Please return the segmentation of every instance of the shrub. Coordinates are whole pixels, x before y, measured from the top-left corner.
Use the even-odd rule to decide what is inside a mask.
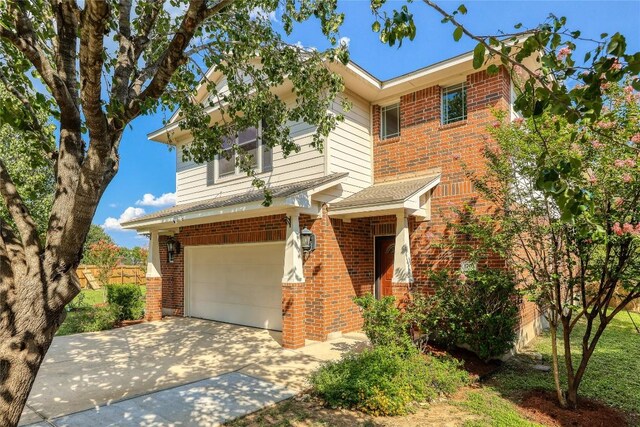
[[[119,318],[119,308],[114,306],[104,306],[96,307],[86,306],[67,313],[66,319],[58,330],[57,335],[66,335],[85,332],[92,332],[113,329]]]
[[[518,321],[519,294],[512,276],[505,270],[491,270],[473,271],[456,277],[447,270],[432,275],[434,294],[429,296],[415,295],[413,301],[407,308],[407,317],[417,323],[421,330],[432,331],[431,338],[440,343],[450,347],[465,342],[481,358],[486,360],[500,356],[511,349],[515,340]]]
[[[396,305],[395,298],[391,296],[385,297],[378,300],[371,294],[353,299],[363,310],[363,320],[364,318],[363,330],[373,346],[396,347],[399,352],[404,355],[414,353],[416,349],[409,335],[409,325],[400,310]]]
[[[339,361],[326,363],[310,377],[315,393],[323,399],[329,406],[355,409],[374,415],[402,415],[412,411],[415,403],[432,400],[443,394],[451,394],[468,381],[467,373],[458,368],[459,363],[446,359],[428,358],[415,352],[407,356],[398,353],[396,346],[379,346],[364,350],[361,354],[348,354]]]
[[[133,284],[116,284],[116,285],[107,285],[107,300],[109,304],[119,308],[119,320],[137,320],[142,318],[144,314],[144,307],[145,305],[143,295],[140,286]]]

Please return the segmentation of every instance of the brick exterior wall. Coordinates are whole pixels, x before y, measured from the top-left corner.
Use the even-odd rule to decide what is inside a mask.
[[[484,164],[482,153],[484,146],[492,144],[486,129],[495,122],[491,109],[508,110],[510,98],[510,82],[508,73],[502,68],[499,74],[490,77],[484,70],[467,76],[465,84],[467,92],[467,120],[441,126],[440,107],[441,88],[437,85],[400,97],[401,133],[399,137],[384,140],[380,140],[380,106],[373,107],[374,156],[374,178],[376,182],[389,181],[433,173],[438,170],[441,174],[441,181],[432,194],[431,221],[421,221],[411,217],[409,223],[414,281],[417,286],[428,285],[428,271],[435,267],[459,268],[465,257],[463,253],[449,253],[433,244],[442,242],[444,237],[449,235],[446,225],[453,217],[452,208],[472,203],[480,214],[486,212],[489,206],[480,199],[471,182],[465,175],[464,166],[481,172]],[[505,265],[503,261],[497,258],[491,261],[493,266]]]
[[[441,181],[432,196],[432,216],[430,221],[421,221],[412,216],[409,221],[414,286],[428,292],[428,271],[435,267],[459,268],[465,254],[450,254],[432,244],[441,242],[448,233],[446,227],[452,207],[472,202],[481,213],[488,209],[464,174],[463,165],[481,170],[483,163],[481,151],[486,144],[491,144],[485,129],[495,121],[490,110],[494,108],[509,109],[510,86],[508,74],[504,70],[492,77],[481,71],[470,75],[466,79],[468,113],[467,121],[440,126],[440,87],[434,86],[403,96],[400,101],[401,119],[401,136],[381,141],[379,137],[380,106],[373,106],[373,120],[374,180],[380,182],[407,178],[441,171]],[[283,345],[292,349],[304,345],[305,339],[325,340],[331,332],[348,332],[360,329],[362,325],[360,310],[352,301],[353,296],[373,292],[375,279],[374,237],[396,235],[396,216],[384,216],[353,219],[349,222],[329,217],[326,205],[321,218],[300,215],[300,228],[307,227],[317,235],[318,249],[304,257],[305,283],[286,283],[282,284],[283,314]],[[282,214],[247,219],[181,227],[175,237],[183,248],[170,265],[167,261],[166,236],[160,239],[162,281],[153,281],[147,292],[149,314],[157,317],[159,297],[154,289],[161,289],[161,306],[167,314],[184,315],[184,246],[284,241],[286,237],[286,223]],[[521,321],[532,321],[537,314],[532,303],[524,303]],[[408,284],[393,284],[394,295],[402,301],[410,290]],[[497,258],[490,260],[492,266],[504,266],[504,262]]]

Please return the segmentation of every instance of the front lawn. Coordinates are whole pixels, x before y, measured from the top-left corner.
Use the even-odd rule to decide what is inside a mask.
[[[87,289],[83,289],[79,295],[69,304],[66,318],[55,335],[61,336],[85,332],[92,332],[111,329],[118,323],[118,312],[111,307],[106,303],[106,291],[102,289],[95,290]],[[146,286],[140,286],[143,297],[146,293]]]
[[[606,329],[594,352],[579,390],[580,396],[598,400],[631,413],[640,414],[640,335],[635,329],[627,312],[621,312]],[[546,373],[524,368],[520,365],[509,364],[488,383],[503,394],[510,395],[519,394],[526,390],[539,389],[554,390],[552,372]],[[534,348],[543,355],[543,363],[551,366],[551,343],[547,333],[534,342]],[[580,350],[580,338],[584,328],[584,324],[579,324],[574,333],[573,347],[577,355]],[[631,314],[636,324],[640,327],[640,314]],[[560,358],[564,354],[560,347]]]
[[[234,427],[251,426],[302,426],[306,427],[333,426],[401,426],[444,425],[469,427],[492,426],[520,426],[531,427],[545,425],[557,426],[566,425],[603,425],[599,419],[583,419],[577,424],[557,419],[538,408],[525,405],[521,399],[534,390],[554,390],[552,372],[539,372],[513,358],[499,371],[486,381],[465,388],[445,401],[438,401],[418,407],[415,413],[396,417],[374,417],[360,412],[326,407],[320,399],[307,395],[282,402],[274,406],[233,421],[227,424]],[[581,397],[593,399],[622,410],[627,416],[631,426],[640,426],[640,374],[640,337],[627,313],[623,312],[618,315],[605,331],[593,356],[580,392]],[[543,355],[543,363],[550,364],[550,339],[546,334],[536,339],[532,346]],[[640,325],[640,314],[632,314],[636,324]],[[594,418],[598,417],[598,411],[592,413]]]

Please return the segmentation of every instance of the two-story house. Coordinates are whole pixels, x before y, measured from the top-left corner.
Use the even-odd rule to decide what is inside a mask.
[[[176,206],[127,222],[123,227],[150,234],[146,317],[153,321],[165,315],[189,316],[282,331],[282,345],[292,348],[304,346],[306,340],[323,340],[362,327],[360,310],[352,301],[353,296],[365,294],[404,296],[411,287],[425,285],[438,256],[433,244],[441,239],[447,222],[444,212],[478,197],[461,166],[482,167],[482,149],[488,141],[487,127],[496,122],[491,109],[511,110],[513,94],[509,73],[503,69],[496,75],[473,69],[471,52],[383,82],[353,63],[331,66],[343,77],[346,89],[342,95],[353,105],[329,136],[323,153],[309,146],[313,129],[303,123],[294,124],[291,130],[302,150],[285,158],[279,150],[260,146],[260,128],[250,129],[237,136],[237,143],[253,154],[258,175],[266,181],[274,197],[270,207],[262,207],[263,193],[251,187],[251,179],[236,169],[234,159],[219,158],[205,165],[182,161],[180,148],[191,141],[188,132],[178,129],[177,114],[169,125],[149,135],[151,140],[177,145]],[[525,303],[521,312],[521,342],[532,337],[539,318],[532,303]],[[225,77],[212,71],[210,77],[224,91]],[[206,99],[206,89],[199,88],[196,101]],[[338,99],[331,108],[342,113]],[[464,259],[460,258],[450,267],[459,268]]]

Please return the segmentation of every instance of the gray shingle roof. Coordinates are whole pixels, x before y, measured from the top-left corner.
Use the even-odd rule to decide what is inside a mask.
[[[229,196],[217,197],[200,201],[178,205],[136,218],[130,221],[122,223],[123,226],[129,226],[141,222],[205,210],[225,207],[264,200],[264,193],[262,190],[254,188],[244,193]],[[273,199],[289,197],[331,182],[347,176],[348,172],[336,173],[326,176],[318,178],[280,186],[270,187]]]
[[[426,176],[409,180],[375,184],[352,195],[341,201],[331,204],[331,211],[386,204],[391,204],[403,202],[414,195],[423,188],[432,183],[440,177],[440,173],[434,175]]]

